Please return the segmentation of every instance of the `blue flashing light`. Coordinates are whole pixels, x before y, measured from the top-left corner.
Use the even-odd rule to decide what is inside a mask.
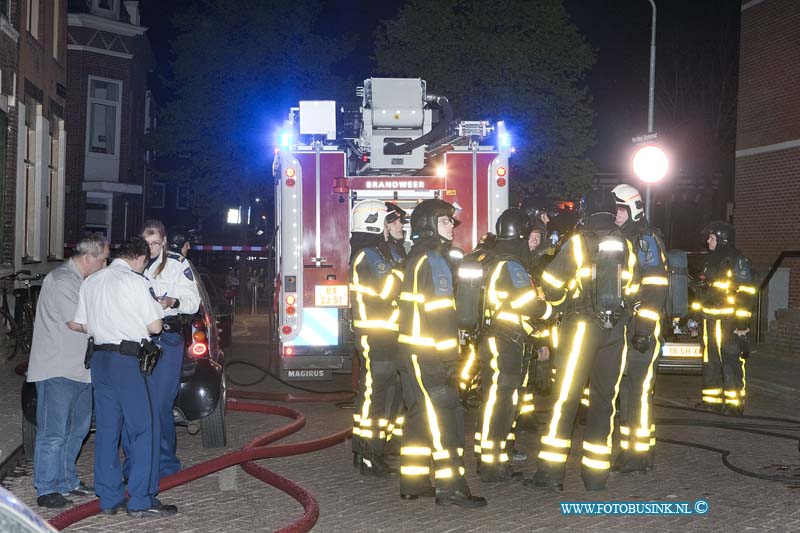
[[[511,145],[511,136],[508,132],[504,132],[499,134],[499,142],[502,147],[510,147]]]
[[[288,147],[291,145],[292,135],[290,132],[280,132],[279,137],[279,143],[281,147]]]

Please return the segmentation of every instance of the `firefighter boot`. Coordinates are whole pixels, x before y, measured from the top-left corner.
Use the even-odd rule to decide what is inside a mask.
[[[436,489],[435,504],[441,506],[455,505],[457,506],[470,509],[484,507],[487,505],[487,501],[484,497],[473,496],[468,488],[460,490],[456,490]]]
[[[372,454],[362,456],[360,467],[359,465],[359,470],[362,475],[372,475],[376,477],[387,477],[394,473],[394,471],[384,460],[383,456]]]
[[[564,492],[563,482],[553,480],[552,478],[543,472],[537,471],[532,478],[528,478],[523,483],[524,486],[530,488],[538,488],[556,492]]]
[[[623,452],[619,454],[612,469],[622,474],[637,472],[644,472],[648,470],[649,457],[649,453],[644,453],[634,454]]]
[[[495,467],[490,468],[485,464],[480,473],[481,482],[488,483],[492,483],[510,481],[516,479],[522,479],[523,474],[514,470],[508,463]]]
[[[581,473],[585,489],[586,491],[600,491],[605,490],[608,476],[608,470],[598,472],[597,470],[589,468],[582,464]]]

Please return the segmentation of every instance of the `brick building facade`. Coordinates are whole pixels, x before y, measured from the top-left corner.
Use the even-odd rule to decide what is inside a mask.
[[[797,87],[800,75],[800,2],[793,0],[748,0],[742,2],[738,115],[736,156],[735,221],[738,247],[751,258],[758,272],[765,273],[783,250],[800,250],[800,92]],[[772,340],[791,351],[800,352],[800,259],[784,262],[780,278],[780,294],[770,289],[770,297],[781,301],[781,307],[788,307],[787,311],[764,317],[762,323],[769,321]]]
[[[16,156],[17,138],[15,134],[17,121],[16,90],[19,33],[16,22],[19,12],[19,2],[15,0],[0,1],[0,151],[0,223],[0,263],[13,263],[16,202]]]
[[[146,168],[144,138],[149,112],[149,95],[146,86],[153,59],[145,34],[146,29],[139,24],[138,2],[117,0],[70,0],[67,86],[71,98],[66,120],[70,133],[67,149],[66,178],[68,191],[66,201],[69,212],[76,214],[67,218],[65,226],[66,242],[75,242],[90,230],[105,233],[115,244],[138,232],[143,221],[143,192],[146,188]]]
[[[6,179],[7,194],[14,187],[13,246],[13,263],[15,268],[24,267],[35,272],[47,272],[56,266],[63,257],[64,183],[64,167],[66,132],[64,122],[64,112],[66,101],[66,0],[21,0],[17,3],[18,11],[14,21],[19,34],[16,85],[16,124],[7,133],[16,137],[15,168],[16,180]]]

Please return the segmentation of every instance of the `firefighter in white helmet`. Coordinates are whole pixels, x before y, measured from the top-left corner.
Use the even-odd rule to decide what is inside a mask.
[[[392,254],[384,237],[385,221],[388,211],[385,203],[375,200],[366,200],[356,204],[352,212],[350,276],[351,305],[360,371],[354,415],[353,442],[354,464],[362,473],[383,477],[390,475],[392,471],[385,462],[383,453],[389,430],[390,392],[394,390],[397,373],[397,320],[398,314],[396,298],[399,293],[403,272],[393,267]]]
[[[612,190],[617,206],[616,224],[633,246],[641,269],[641,284],[639,288],[633,287],[631,292],[638,295],[633,298],[635,313],[628,330],[627,368],[621,384],[620,396],[621,434],[620,441],[622,450],[615,463],[615,468],[622,473],[643,471],[652,466],[655,446],[655,427],[652,404],[655,375],[655,362],[661,347],[661,320],[668,291],[667,264],[665,249],[660,232],[649,224],[644,211],[642,197],[638,190],[628,184],[620,184]]]

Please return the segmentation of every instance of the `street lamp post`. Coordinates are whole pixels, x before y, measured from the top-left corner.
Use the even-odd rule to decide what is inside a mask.
[[[650,57],[649,80],[648,105],[648,133],[653,133],[654,129],[654,90],[655,72],[656,50],[656,13],[657,15],[656,5],[654,0],[649,0],[652,8],[651,34]],[[651,215],[651,183],[646,183],[645,213],[649,218]]]

